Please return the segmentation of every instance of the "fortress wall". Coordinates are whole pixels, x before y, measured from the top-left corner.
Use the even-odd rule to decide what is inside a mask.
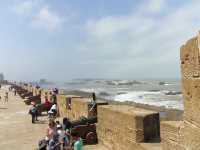
[[[184,149],[182,150],[199,150],[200,148],[200,132],[199,127],[194,125],[195,124],[189,123],[191,122],[184,121],[184,128],[182,128],[181,132],[180,130],[181,138],[181,144],[184,145]]]
[[[200,124],[200,114],[199,116],[200,110],[200,103],[198,100],[200,97],[200,57],[198,45],[198,38],[196,37],[190,40],[184,45],[181,48],[181,62],[182,82],[182,86],[184,102],[184,119],[190,122],[192,122],[196,124]]]
[[[45,97],[46,95],[48,99],[51,103],[52,102],[51,95],[52,94],[51,90],[47,89],[41,89],[41,100],[43,104],[45,101]]]
[[[199,149],[200,143],[200,54],[199,43],[200,39],[199,34],[198,36],[193,38],[186,43],[186,44],[181,47],[181,63],[182,83],[182,87],[184,102],[184,126],[183,128],[180,132],[182,141],[180,142],[184,145],[185,149],[189,149],[194,150]]]
[[[27,88],[28,92],[32,92],[32,85],[28,84],[28,87]]]
[[[159,123],[159,114],[155,112],[137,108],[131,106],[119,105],[109,105],[105,106],[99,106],[98,109],[98,119],[97,132],[99,141],[105,145],[108,149],[113,150],[123,150],[121,149],[131,150],[138,149],[136,150],[144,149],[140,146],[139,142],[145,142],[160,135],[159,130],[160,130]]]
[[[40,94],[41,90],[40,88],[33,87],[32,92],[33,90],[33,96],[36,96]]]
[[[81,97],[80,96],[70,95],[66,95],[61,94],[57,95],[57,101],[59,109],[60,115],[62,117],[67,117],[72,120],[76,120],[83,116],[86,117],[97,116],[97,107],[100,105],[105,105],[109,104],[107,102],[99,101],[96,102],[97,106],[92,109],[90,108],[92,107],[90,99]]]
[[[181,142],[180,131],[182,127],[183,129],[183,122],[181,121],[163,121],[165,122],[161,122],[161,138],[162,146],[163,150],[175,150],[173,149],[179,150],[183,149],[183,146]]]
[[[90,102],[89,99],[85,98],[73,98],[71,105],[71,115],[72,119],[71,117],[72,120],[76,120],[83,116],[86,117],[88,117],[88,103]]]
[[[74,118],[72,116],[72,111],[71,106],[69,101],[69,97],[70,98],[72,102],[74,98],[80,98],[80,96],[67,95],[63,95],[59,94],[58,96],[57,94],[57,105],[58,103],[60,117],[66,117],[70,119]]]

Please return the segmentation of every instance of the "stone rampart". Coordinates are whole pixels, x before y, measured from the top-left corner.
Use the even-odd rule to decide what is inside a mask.
[[[109,105],[105,106],[102,106],[98,107],[98,122],[97,131],[99,142],[103,143],[109,150],[128,150],[139,149],[137,150],[143,149],[140,145],[141,142],[147,142],[152,139],[157,138],[160,136],[159,115],[157,112],[142,109],[124,105]]]
[[[183,121],[163,121],[165,122],[161,122],[161,132],[162,146],[163,150],[179,150],[183,149],[183,146],[181,142],[181,137],[180,133],[182,128],[183,128]]]

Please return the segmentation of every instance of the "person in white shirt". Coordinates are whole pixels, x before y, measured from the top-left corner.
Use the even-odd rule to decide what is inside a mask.
[[[55,102],[51,107],[51,108],[48,112],[49,116],[50,115],[56,116],[57,112],[57,104]]]

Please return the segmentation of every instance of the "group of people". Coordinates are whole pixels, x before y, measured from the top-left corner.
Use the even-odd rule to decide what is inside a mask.
[[[49,118],[55,118],[57,115],[57,104],[56,99],[56,95],[53,91],[53,94],[51,94],[51,102],[50,102],[46,93],[45,98],[45,102],[42,104],[40,104],[44,106],[40,109],[46,110],[44,111],[47,111]],[[34,122],[39,120],[36,118],[38,118],[39,110],[38,111],[39,107],[40,106],[36,105],[36,104],[33,100],[31,103],[31,108],[29,110],[29,114],[30,114],[32,119],[32,123],[36,123]]]
[[[63,122],[62,124],[58,121],[55,122],[54,120],[50,119],[49,122],[46,134],[46,138],[39,142],[39,150],[82,150],[83,144],[83,142],[76,132],[71,132],[71,123],[67,118],[63,118]]]
[[[54,104],[51,104],[47,99],[44,104],[44,108],[45,107],[51,108],[47,110],[47,111],[49,118],[55,118],[57,114],[57,105],[56,101]],[[32,119],[32,123],[35,123],[35,121],[38,121],[38,116],[39,112],[37,111],[39,111],[37,106],[35,102],[31,102],[31,108],[29,110],[29,114],[30,114]]]
[[[61,124],[59,121],[55,121],[57,116],[58,109],[57,104],[56,95],[58,92],[57,88],[50,93],[50,98],[46,93],[45,97],[45,101],[42,105],[46,108],[47,114],[48,112],[49,120],[48,127],[46,131],[46,136],[43,140],[39,141],[38,146],[39,146],[39,150],[82,150],[83,144],[83,140],[79,137],[78,133],[71,130],[72,126],[72,125],[68,118],[63,118],[63,120]],[[39,107],[33,102],[31,102],[31,107],[29,111],[30,116],[31,114],[32,119],[32,123],[35,123],[38,119],[38,114],[39,110],[38,109]]]

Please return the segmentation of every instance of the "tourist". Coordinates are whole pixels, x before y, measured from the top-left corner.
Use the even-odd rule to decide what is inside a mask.
[[[77,132],[72,132],[71,134],[73,142],[73,149],[76,150],[83,150],[83,142],[81,138],[79,137]]]
[[[58,94],[59,92],[60,91],[56,88],[54,88],[53,91],[54,94]]]
[[[61,148],[62,149],[65,147],[69,146],[70,144],[68,136],[66,135],[64,130],[63,129],[61,124],[58,124],[57,127],[57,133],[59,136],[59,141],[61,145],[60,144]]]
[[[48,112],[48,113],[50,117],[56,117],[57,113],[57,103],[54,103],[51,108]]]
[[[52,99],[51,97],[53,103],[57,103],[57,98],[55,93],[53,93],[52,95]]]
[[[61,126],[62,127],[61,123],[59,123],[61,122],[57,120],[56,123],[57,128],[58,127]]]
[[[48,141],[54,137],[52,136],[56,134],[56,122],[55,124],[54,120],[49,120],[49,122],[47,130],[47,134],[46,137],[48,138],[46,138]]]
[[[49,144],[47,148],[47,150],[61,150],[61,146],[60,148],[61,143],[59,141],[59,135],[58,134],[54,134],[52,139],[49,140]]]
[[[96,97],[95,93],[92,93],[92,99],[90,103],[91,104],[91,108],[89,109],[89,113],[93,113],[95,108],[96,108],[96,104],[97,106],[96,101]]]
[[[46,96],[45,95],[45,100],[44,107],[47,108],[47,114],[50,109],[52,104],[51,104]]]
[[[70,135],[69,130],[66,130],[65,133],[63,141],[64,139],[64,148],[70,147]]]
[[[5,102],[8,102],[8,92],[6,92],[5,95]]]
[[[34,122],[37,121],[37,110],[36,105],[33,101],[32,104],[31,102],[32,106],[29,111],[30,116],[31,114],[32,119],[32,123],[36,123]]]
[[[14,95],[15,97],[17,93],[15,88],[14,90],[13,88],[14,92]]]
[[[70,130],[72,125],[71,124],[71,123],[68,118],[64,117],[66,118],[63,118],[63,128],[66,132],[66,130]]]

